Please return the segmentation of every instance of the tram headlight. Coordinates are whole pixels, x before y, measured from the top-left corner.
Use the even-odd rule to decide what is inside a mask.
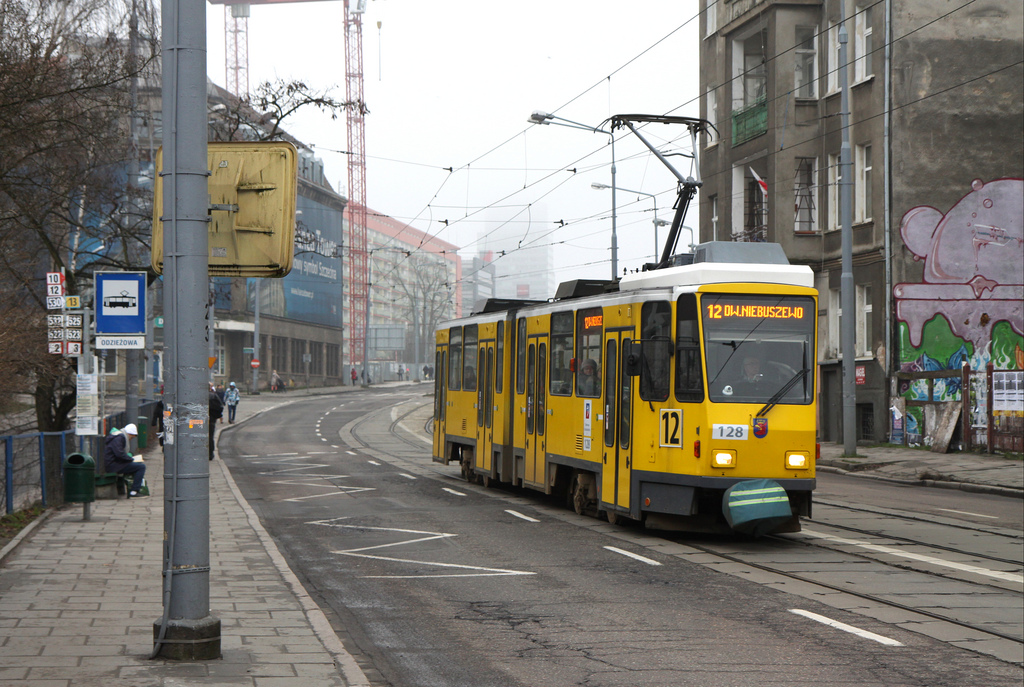
[[[716,450],[712,452],[711,463],[712,461],[712,467],[719,468],[733,468],[736,464],[736,455],[734,451],[724,450]]]
[[[786,454],[786,467],[789,469],[799,469],[797,470],[807,469],[808,465],[808,457],[806,453],[800,452],[791,452]]]

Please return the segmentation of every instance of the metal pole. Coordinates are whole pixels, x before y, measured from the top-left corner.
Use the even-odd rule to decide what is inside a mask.
[[[166,348],[169,360],[165,399],[170,420],[165,425],[163,615],[154,625],[154,657],[196,661],[221,657],[221,621],[210,614],[209,475],[208,446],[209,411],[208,362],[203,342],[204,318],[209,296],[208,253],[208,195],[205,0],[165,0],[162,5],[162,95],[164,126],[163,156],[164,206],[160,210],[164,226]]]
[[[370,325],[371,299],[372,277],[372,250],[368,251],[367,270],[367,295],[365,305],[364,325],[363,340],[364,338],[363,351],[362,371],[363,377],[363,386],[369,386],[370,378],[368,368],[368,354],[369,340],[368,333]]]
[[[207,313],[207,329],[206,333],[208,348],[208,352],[207,367],[209,371],[209,385],[215,384],[214,367],[210,362],[215,356],[216,352],[215,333],[215,299],[216,301],[215,286],[213,280],[209,278],[208,308]]]
[[[842,270],[841,275],[841,301],[842,313],[841,324],[842,376],[842,406],[844,455],[851,456],[856,455],[855,323],[856,319],[855,290],[852,262],[852,176],[849,124],[849,91],[847,67],[847,53],[848,34],[845,26],[844,1],[839,1],[839,76],[841,87],[840,113],[841,117],[842,141],[840,155],[840,206]]]
[[[262,364],[260,348],[260,312],[261,290],[261,282],[260,278],[253,278],[255,296],[254,317],[253,352],[253,358]],[[259,367],[253,367],[252,372],[252,392],[254,395],[259,394]]]
[[[614,134],[613,129],[610,134],[611,138],[611,149],[612,163],[611,167],[612,189],[612,224],[611,247],[611,276],[613,281],[617,279],[617,220],[616,191],[616,166],[615,161]]]
[[[138,36],[137,25],[137,8],[135,0],[132,0],[129,22],[129,59],[133,73],[130,80],[130,112],[129,123],[131,151],[128,168],[128,189],[131,202],[131,207],[135,207],[135,193],[139,172],[139,165],[137,149],[137,131],[135,114],[138,108],[138,85],[136,56]],[[125,379],[125,404],[126,424],[136,422],[138,417],[139,397],[139,379],[138,370],[140,359],[144,359],[145,350],[127,349],[125,359],[126,370]],[[126,262],[132,264],[131,245],[126,243]]]

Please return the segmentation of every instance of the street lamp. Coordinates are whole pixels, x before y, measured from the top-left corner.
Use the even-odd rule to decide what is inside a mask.
[[[656,194],[622,188],[617,188],[597,182],[592,182],[591,187],[596,190],[612,189],[629,193],[634,193],[640,195],[645,195],[651,197],[654,205],[654,217],[653,221],[654,227],[654,239],[655,245],[654,260],[657,261],[659,252],[658,231],[658,227],[670,224],[662,219],[659,224],[657,213]]]
[[[611,269],[613,281],[617,279],[617,219],[615,190],[616,186],[616,167],[615,162],[614,135],[611,131],[607,131],[596,127],[592,127],[548,113],[540,111],[535,111],[529,116],[528,121],[533,124],[547,125],[552,123],[569,128],[581,129],[595,133],[602,133],[610,136],[612,162],[611,167],[612,215],[611,254]]]

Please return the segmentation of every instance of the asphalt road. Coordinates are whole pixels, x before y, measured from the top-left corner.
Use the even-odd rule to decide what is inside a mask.
[[[503,687],[739,685],[1021,685],[1020,667],[887,621],[816,601],[814,593],[800,595],[712,564],[684,541],[579,516],[533,493],[480,487],[460,481],[457,466],[437,466],[407,413],[429,399],[400,390],[389,389],[330,397],[316,397],[273,410],[221,436],[219,454],[291,566],[321,607],[374,684],[402,687]],[[771,547],[764,541],[700,539],[750,556]],[[835,550],[792,543],[784,544],[815,565],[841,554]]]

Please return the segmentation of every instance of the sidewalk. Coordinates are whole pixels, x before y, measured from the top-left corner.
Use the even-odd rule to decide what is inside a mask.
[[[179,662],[147,659],[153,648],[153,624],[162,613],[163,459],[155,441],[145,452],[152,497],[132,500],[104,500],[93,503],[91,521],[83,521],[81,504],[53,511],[24,530],[0,553],[0,686],[13,687],[105,687],[117,684],[134,687],[197,685],[269,687],[365,687],[369,682],[352,656],[347,653],[326,618],[299,583],[219,459],[210,462],[210,612],[222,622],[222,659],[202,662]],[[1023,497],[1024,493],[1024,462],[971,454],[936,454],[928,451],[890,447],[858,448],[863,457],[843,458],[841,445],[822,445],[821,471],[846,471],[865,476]],[[337,388],[242,397],[235,425],[220,424],[220,433],[276,406],[325,393],[360,393],[358,387]],[[379,384],[374,387],[413,387],[409,382]],[[429,382],[417,385],[426,395],[432,387]],[[430,403],[422,409],[424,421],[430,415]]]
[[[220,619],[222,659],[202,662],[148,660],[153,648],[153,624],[162,615],[163,455],[156,440],[144,451],[151,498],[98,500],[91,505],[91,521],[83,521],[83,506],[76,504],[51,512],[25,529],[0,554],[0,686],[9,687],[106,687],[120,683],[134,687],[196,685],[282,687],[344,687],[370,684],[334,633],[328,621],[303,588],[244,499],[220,459],[210,462],[210,614]],[[271,407],[324,393],[359,393],[359,388],[343,387],[243,397],[233,426],[218,422],[218,435]]]

